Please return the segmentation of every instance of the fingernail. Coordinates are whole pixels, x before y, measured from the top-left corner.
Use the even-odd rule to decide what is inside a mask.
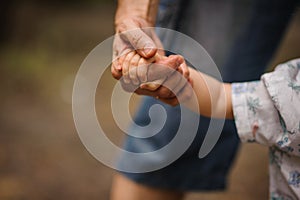
[[[117,69],[117,70],[121,71],[122,70],[122,66],[119,64],[118,63],[116,67]]]
[[[147,56],[152,50],[153,52],[153,50],[155,47],[151,44],[146,44],[144,47],[144,52]]]
[[[160,87],[160,84],[157,84],[153,82],[148,82],[146,83],[142,83],[140,86],[141,89],[146,89],[152,91],[154,91]]]
[[[142,83],[140,86],[141,89],[147,89],[147,83]]]

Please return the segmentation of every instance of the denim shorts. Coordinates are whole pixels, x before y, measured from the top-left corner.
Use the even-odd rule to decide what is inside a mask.
[[[197,134],[191,145],[181,157],[171,164],[161,169],[152,172],[142,173],[122,173],[136,182],[154,187],[180,190],[184,191],[189,190],[209,190],[222,189],[225,187],[226,177],[232,161],[234,158],[239,142],[238,135],[231,130],[235,130],[234,124],[230,121],[226,121],[226,125],[219,140],[211,152],[205,157],[201,159],[198,156],[199,150],[206,133],[210,119],[209,118],[201,117]],[[180,119],[180,106],[172,107],[162,103],[154,98],[149,97],[145,97],[137,113],[134,121],[137,125],[144,126],[150,123],[150,119],[148,115],[149,110],[153,105],[158,104],[164,107],[168,116],[165,125],[159,133],[149,138],[138,138],[131,136],[127,136],[125,143],[125,149],[132,152],[139,153],[154,151],[163,147],[169,143],[174,137],[180,123],[189,123],[188,118],[184,119]],[[139,165],[139,160],[132,162],[126,162],[126,157],[122,157],[119,164],[134,165]],[[159,159],[151,157],[151,161],[147,160],[147,163],[153,164],[169,155],[159,155]],[[129,130],[134,134],[143,134],[138,132],[133,128]],[[190,111],[190,115],[194,115],[196,114]]]

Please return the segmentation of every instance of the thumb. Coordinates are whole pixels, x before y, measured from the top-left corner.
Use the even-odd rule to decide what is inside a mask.
[[[149,58],[153,57],[156,53],[157,52],[157,48],[154,42],[142,29],[138,28],[137,29],[133,29],[128,31],[125,31],[121,33],[121,37],[130,43],[133,47],[137,51],[139,55],[143,56],[145,58]]]

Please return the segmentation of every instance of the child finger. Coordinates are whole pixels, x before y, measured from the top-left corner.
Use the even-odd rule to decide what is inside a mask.
[[[112,64],[111,71],[112,76],[116,79],[119,80],[122,76],[122,71],[121,71],[116,68],[112,66],[115,64]]]
[[[168,67],[168,70],[172,69],[176,71],[179,66],[183,61],[183,60],[182,56],[176,55],[172,55],[168,57],[158,56],[156,56],[156,62],[159,66],[160,65]]]
[[[130,62],[129,69],[129,77],[131,81],[134,85],[138,85],[139,84],[139,80],[137,76],[138,76],[137,73],[138,62],[140,58],[140,55],[136,53],[132,58]]]
[[[169,64],[169,66],[173,66],[173,68],[176,67],[176,70],[183,62],[184,64],[184,58],[180,55],[170,55],[167,60],[167,64]]]
[[[138,63],[137,72],[137,74],[139,79],[142,83],[147,82],[147,67],[148,69],[147,61],[143,58],[141,57]]]
[[[131,51],[133,52],[129,52],[125,57],[122,63],[122,67],[123,77],[124,83],[128,84],[130,83],[129,72],[130,63],[131,59],[135,54],[135,52]]]
[[[180,64],[178,68],[178,70],[180,70],[183,76],[187,79],[188,79],[190,74],[189,75],[189,70],[185,62],[184,62]]]

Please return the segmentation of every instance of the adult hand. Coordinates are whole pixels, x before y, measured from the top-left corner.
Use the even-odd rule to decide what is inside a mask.
[[[145,66],[140,66],[136,69],[147,68],[147,83],[143,83],[138,86],[131,83],[125,83],[124,78],[120,79],[123,89],[129,92],[135,92],[136,94],[143,95],[151,96],[159,99],[164,102],[173,106],[177,105],[179,102],[183,102],[191,96],[192,92],[192,84],[189,78],[189,71],[187,66],[182,56],[176,55],[172,55],[168,57],[163,56],[158,58],[155,62]],[[154,83],[157,83],[155,91],[152,87]],[[157,80],[163,80],[163,84],[162,82],[157,82]]]
[[[154,61],[154,55],[160,54],[163,55],[162,44],[152,28],[147,27],[154,27],[155,19],[157,12],[158,0],[143,0],[137,4],[135,0],[123,0],[118,2],[118,7],[115,20],[116,34],[113,46],[113,62],[111,70],[114,78],[119,79],[123,76],[122,86],[126,89],[136,87],[137,84],[148,82],[141,88],[138,88],[135,92],[139,94],[143,94],[153,96],[157,96],[161,99],[167,98],[169,100],[176,97],[160,85],[167,78],[162,76],[160,80],[155,79],[151,79],[151,75],[146,77],[147,73],[156,69],[156,75],[167,74],[160,71],[155,68],[148,69],[150,64],[146,64]],[[187,78],[187,67],[172,65],[173,69],[177,69],[181,73]],[[138,57],[135,52],[136,52],[145,59],[149,60],[138,59]],[[144,65],[144,68],[137,68],[140,64]],[[117,58],[121,58],[121,63]],[[125,69],[125,74],[123,73],[123,69]],[[136,70],[132,67],[132,66],[136,67]],[[173,80],[179,80],[178,78]]]
[[[119,59],[126,60],[127,65],[123,67],[129,68],[130,60],[132,59],[136,52],[142,57],[146,59],[150,59],[155,56],[156,52],[162,55],[164,54],[162,45],[159,39],[153,29],[148,27],[150,25],[146,21],[141,18],[131,17],[132,18],[127,18],[122,21],[117,27],[117,33],[114,40],[113,47],[113,62],[111,70],[112,70],[112,74],[114,78],[119,79],[122,75],[122,69],[123,62],[119,62]]]

